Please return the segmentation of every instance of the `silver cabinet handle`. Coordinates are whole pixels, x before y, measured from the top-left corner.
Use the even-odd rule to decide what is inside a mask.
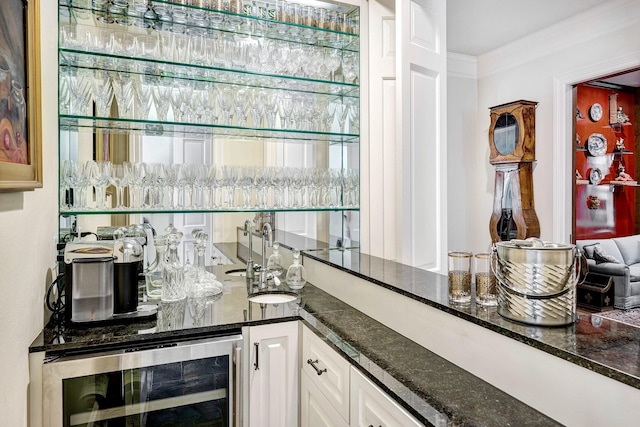
[[[327,372],[327,370],[326,368],[322,369],[320,369],[315,365],[318,363],[318,359],[315,360],[309,359],[308,358],[307,363],[313,367],[317,374],[317,375],[321,375],[323,372]]]
[[[233,420],[234,418],[233,427],[241,427],[241,382],[242,362],[241,355],[242,347],[235,347],[233,355],[234,371],[234,376],[233,380],[234,384],[234,409]]]
[[[254,370],[259,370],[259,345],[261,345],[257,342],[255,342],[254,345],[255,355]]]

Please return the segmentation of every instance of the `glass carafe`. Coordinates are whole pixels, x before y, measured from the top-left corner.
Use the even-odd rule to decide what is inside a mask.
[[[196,253],[195,264],[185,276],[187,291],[190,298],[209,297],[219,294],[222,290],[222,284],[218,281],[213,273],[206,271],[205,262],[206,247],[208,239],[208,235],[200,230],[193,233],[196,240],[194,245]]]
[[[306,272],[304,267],[301,263],[300,256],[300,252],[298,249],[294,249],[293,254],[293,264],[288,268],[286,276],[286,281],[288,285],[291,289],[296,290],[303,288],[306,283]]]
[[[266,270],[267,268],[267,273],[270,273],[274,276],[280,278],[285,270],[283,266],[283,261],[282,256],[279,252],[279,242],[273,242],[273,253],[269,257],[267,263]]]
[[[145,274],[147,298],[150,300],[157,300],[161,298],[162,294],[163,274],[166,257],[167,247],[167,241],[166,236],[158,236],[154,238],[154,244],[156,252],[155,258]]]
[[[184,278],[184,268],[178,257],[178,246],[182,237],[182,232],[178,232],[168,235],[168,257],[163,269],[162,300],[168,302],[178,301],[186,298]]]

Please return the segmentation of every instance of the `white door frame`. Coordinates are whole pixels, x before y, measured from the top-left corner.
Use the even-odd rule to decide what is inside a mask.
[[[573,86],[577,84],[640,67],[640,51],[635,51],[614,59],[604,61],[566,73],[554,76],[553,165],[553,182],[557,185],[553,185],[553,242],[570,243],[572,236],[572,215],[566,214],[573,211],[573,202],[572,180],[566,179],[572,175],[573,155],[573,145],[567,142],[574,141],[573,130],[573,98],[572,94]]]

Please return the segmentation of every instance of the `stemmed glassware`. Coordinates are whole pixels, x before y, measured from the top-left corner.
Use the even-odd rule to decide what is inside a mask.
[[[253,128],[262,128],[262,118],[264,113],[265,99],[265,91],[261,89],[254,88],[251,93],[251,102],[252,124]]]
[[[85,116],[89,114],[89,108],[92,97],[92,90],[91,81],[84,70],[79,70],[73,75],[70,73],[67,77],[69,85],[70,95],[69,110],[69,114],[74,115]]]
[[[164,175],[166,180],[165,183],[168,196],[165,200],[164,205],[169,208],[174,208],[178,206],[175,194],[179,185],[179,175],[181,164],[165,165],[167,164],[163,165],[164,171]]]
[[[87,188],[95,187],[97,209],[108,209],[105,199],[106,188],[109,184],[115,187],[115,209],[126,209],[122,191],[128,186],[130,198],[128,208],[139,208],[162,209],[169,208],[204,209],[248,209],[330,207],[357,207],[359,202],[359,177],[357,169],[336,169],[260,166],[241,166],[193,164],[132,163],[112,164],[108,161],[97,162],[92,160],[81,162],[65,160],[60,164],[61,209],[86,209]],[[236,204],[236,191],[240,197]]]
[[[90,177],[90,184],[94,186],[96,194],[96,209],[102,209],[106,208],[106,191],[111,175],[112,164],[107,161],[88,161],[85,167],[88,168],[88,172]]]
[[[234,94],[232,90],[229,86],[225,85],[222,89],[218,86],[215,87],[218,104],[220,111],[220,124],[224,126],[230,126],[232,123],[232,119],[233,115],[232,113],[234,102]]]
[[[123,200],[123,188],[129,184],[132,168],[130,162],[125,162],[121,164],[112,165],[110,178],[109,180],[110,184],[114,186],[116,190],[116,209],[124,209]]]
[[[241,87],[235,87],[235,99],[236,121],[237,126],[242,127],[247,127],[247,117],[249,108],[250,94],[249,90]]]
[[[160,79],[156,85],[152,85],[152,95],[157,115],[158,121],[162,122],[166,122],[168,119],[168,112],[171,105],[171,94],[173,89],[170,85],[166,84],[165,79]]]
[[[137,119],[143,120],[147,120],[149,116],[149,112],[151,107],[152,86],[147,83],[137,79],[134,84],[134,92],[135,114]]]
[[[112,83],[115,99],[118,106],[118,110],[120,118],[131,118],[130,114],[133,101],[134,93],[133,83],[129,73],[118,72],[115,76],[112,77]]]
[[[106,71],[95,71],[92,81],[92,91],[94,100],[95,100],[98,117],[109,117],[113,98],[113,89],[111,83],[111,79],[109,75]]]

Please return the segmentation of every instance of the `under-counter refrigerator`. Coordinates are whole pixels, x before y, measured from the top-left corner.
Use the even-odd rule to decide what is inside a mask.
[[[240,386],[242,334],[201,340],[174,343],[99,353],[68,355],[47,360],[43,368],[44,416],[51,427],[86,426],[90,427],[141,426],[197,426],[222,427],[241,426]]]

